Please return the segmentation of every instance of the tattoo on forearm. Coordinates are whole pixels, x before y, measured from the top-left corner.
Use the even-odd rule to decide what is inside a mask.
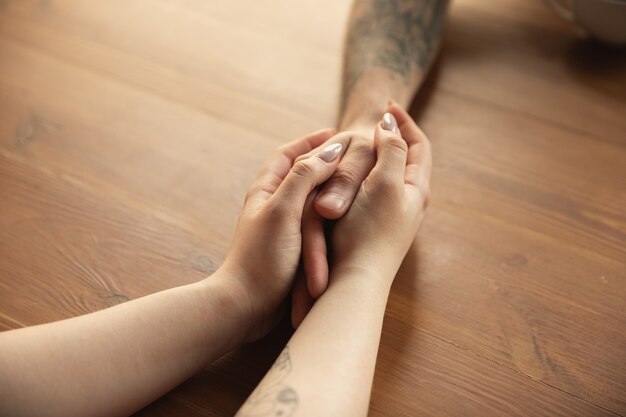
[[[288,346],[286,346],[273,365],[261,383],[255,390],[244,404],[237,414],[237,417],[289,417],[293,416],[298,404],[298,396],[295,390],[284,383],[285,378],[290,374],[292,367]]]
[[[377,67],[386,69],[408,84],[414,70],[424,71],[427,67],[438,42],[448,0],[355,0],[352,23],[348,31],[345,53],[344,72],[344,97],[368,68]]]

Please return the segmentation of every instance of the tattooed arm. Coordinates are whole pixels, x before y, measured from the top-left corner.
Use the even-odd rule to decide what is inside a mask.
[[[331,272],[333,282],[323,296],[318,300],[265,377],[237,413],[236,417],[303,417],[332,416],[353,417],[367,415],[369,400],[382,324],[389,288],[385,285],[363,285],[363,280],[379,281],[381,276],[371,276],[363,271]]]
[[[396,101],[403,107],[407,108],[431,63],[440,42],[441,32],[447,6],[447,0],[356,0],[351,14],[345,49],[340,128],[346,130],[365,128],[370,129],[381,117],[390,98]]]
[[[343,133],[351,136],[351,144],[333,176],[320,190],[313,204],[316,213],[324,219],[338,219],[348,211],[360,186],[374,165],[372,133],[375,125],[380,119],[390,99],[397,101],[403,108],[407,108],[432,61],[439,44],[448,0],[355,0],[349,24],[345,53],[341,113],[339,126]],[[303,236],[305,249],[303,254],[306,285],[299,285],[293,295],[292,321],[295,327],[304,319],[314,299],[322,295],[328,281],[328,266],[321,219],[317,215],[306,216]]]
[[[337,221],[332,232],[332,264],[328,289],[316,302],[289,342],[287,348],[238,413],[238,417],[303,417],[332,416],[353,417],[366,416],[386,303],[392,281],[420,225],[428,199],[431,162],[429,141],[400,106],[394,104],[375,131],[377,162],[356,196],[355,202],[345,216]]]

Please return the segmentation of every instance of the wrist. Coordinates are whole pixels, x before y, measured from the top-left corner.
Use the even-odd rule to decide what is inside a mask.
[[[358,266],[348,265],[339,265],[331,269],[329,279],[329,286],[318,301],[325,300],[339,300],[343,306],[354,306],[349,308],[355,313],[359,315],[359,309],[364,308],[371,312],[375,310],[377,305],[384,309],[390,294],[392,280],[385,276],[379,274],[369,269]]]
[[[378,68],[369,68],[345,94],[339,125],[340,131],[345,130],[349,127],[360,126],[373,127],[379,122],[388,108],[390,100],[394,100],[405,108],[409,105],[415,88],[408,86],[404,80],[400,80],[387,70]]]
[[[362,134],[368,137],[373,137],[375,127],[380,121],[386,109],[381,110],[363,111],[356,113],[346,111],[340,121],[338,128],[339,131],[354,131]]]
[[[229,327],[235,330],[231,336],[228,344],[230,349],[235,348],[247,342],[255,327],[253,307],[247,290],[241,283],[221,267],[214,274],[198,283],[201,291],[205,294],[208,303],[219,303],[220,319],[228,320],[231,323]]]
[[[373,138],[375,130],[377,124],[380,120],[374,122],[370,122],[366,120],[359,120],[353,122],[349,124],[342,124],[338,129],[342,132],[350,132],[355,133],[360,136],[365,138],[369,138],[373,143]]]
[[[332,270],[341,271],[351,275],[353,271],[359,275],[368,277],[371,281],[381,281],[390,287],[401,264],[407,252],[401,242],[381,237],[376,237],[369,234],[363,236],[359,234],[356,240],[364,243],[356,246],[335,234],[332,244],[336,247],[333,256],[335,261],[332,266]],[[343,229],[334,231],[337,233],[354,237],[356,231]]]
[[[388,265],[379,262],[374,266],[367,262],[349,261],[342,261],[332,266],[329,289],[334,286],[349,287],[357,292],[354,293],[371,292],[387,297],[397,270]]]

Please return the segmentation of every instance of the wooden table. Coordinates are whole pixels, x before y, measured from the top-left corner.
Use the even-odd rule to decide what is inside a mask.
[[[335,123],[342,42],[350,0],[265,1],[145,0],[124,1],[6,0],[0,1],[0,328],[5,330],[84,314],[169,287],[193,282],[213,272],[225,257],[244,193],[266,155],[276,146],[309,131]],[[453,3],[441,57],[411,112],[434,142],[433,200],[418,238],[396,279],[388,305],[371,402],[371,416],[626,416],[626,52],[582,41],[580,32],[554,17],[538,0],[461,0]],[[225,416],[234,414],[290,334],[287,322],[265,340],[233,352],[138,414],[148,416]]]

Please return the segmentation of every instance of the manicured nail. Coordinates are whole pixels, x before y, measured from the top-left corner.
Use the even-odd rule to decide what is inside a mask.
[[[330,210],[341,210],[345,203],[345,199],[339,195],[334,193],[328,193],[320,196],[317,202],[320,205]]]
[[[319,158],[328,163],[334,161],[338,157],[341,152],[342,148],[342,143],[336,143],[331,145],[330,145],[317,154]]]
[[[386,130],[390,131],[397,134],[399,133],[399,130],[397,122],[394,116],[390,113],[385,113],[382,118],[381,127]]]

